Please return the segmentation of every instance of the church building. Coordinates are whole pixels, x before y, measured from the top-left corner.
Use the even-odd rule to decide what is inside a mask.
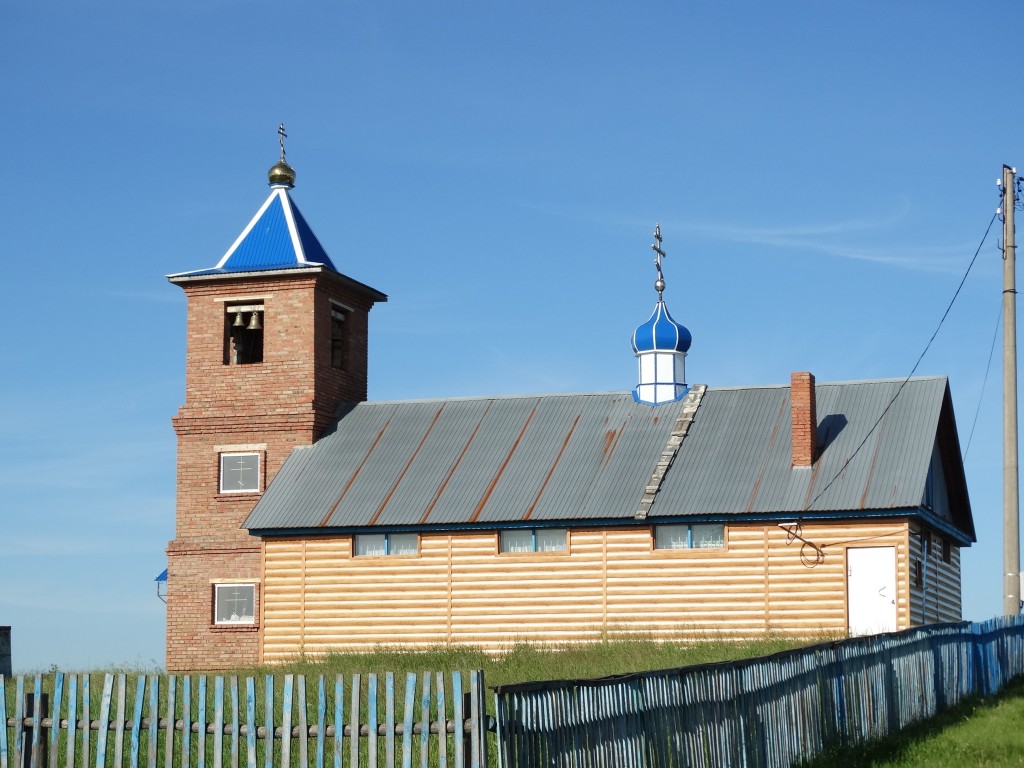
[[[716,387],[685,383],[691,335],[667,310],[661,229],[655,229],[656,302],[651,316],[632,332],[639,373],[632,389],[609,393],[384,401],[366,399],[370,309],[388,297],[338,270],[291,197],[296,175],[285,159],[282,133],[281,157],[269,172],[270,195],[216,265],[167,277],[187,295],[185,399],[173,422],[178,441],[176,530],[167,550],[167,671],[233,669],[333,651],[466,645],[497,653],[519,642],[574,643],[623,634],[663,638],[881,632],[961,618],[960,550],[976,540],[948,382],[943,377],[822,383],[799,371],[785,385]]]

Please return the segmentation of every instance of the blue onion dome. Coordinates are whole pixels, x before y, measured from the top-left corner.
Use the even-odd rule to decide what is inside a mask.
[[[689,350],[692,340],[691,334],[687,328],[673,320],[663,300],[659,299],[650,319],[638,327],[633,333],[632,342],[634,353],[658,351],[680,352],[684,353]]]

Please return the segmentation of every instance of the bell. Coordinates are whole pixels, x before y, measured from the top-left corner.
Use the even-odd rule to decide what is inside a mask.
[[[236,314],[232,327],[236,327],[236,328],[244,326],[243,314],[239,310]]]
[[[259,312],[253,312],[249,323],[246,329],[254,331],[263,329],[259,319]]]

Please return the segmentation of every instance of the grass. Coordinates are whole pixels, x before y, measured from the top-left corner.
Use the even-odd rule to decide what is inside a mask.
[[[286,674],[323,675],[394,672],[397,677],[408,672],[484,669],[488,686],[545,680],[590,678],[757,657],[838,638],[827,635],[798,639],[770,634],[744,640],[734,640],[710,635],[657,641],[646,635],[621,633],[595,642],[554,644],[515,644],[504,654],[490,655],[469,646],[440,646],[423,650],[410,650],[382,646],[367,652],[300,656],[287,662],[217,671],[194,670],[190,675],[282,676]],[[140,662],[119,664],[104,668],[71,670],[52,665],[46,669],[18,671],[15,676],[23,675],[27,682],[38,673],[51,680],[57,671],[95,674],[164,675],[162,668],[153,660],[148,664]]]
[[[847,768],[999,768],[1024,765],[1024,677],[1018,677],[996,696],[986,699],[974,698],[935,717],[882,740],[849,748],[831,750],[815,759],[802,764],[800,768],[833,768],[840,765]]]
[[[235,670],[231,674],[252,675],[295,673],[309,676],[393,671],[397,678],[411,672],[483,669],[487,686],[493,686],[532,681],[590,678],[763,656],[808,644],[813,641],[769,636],[743,641],[708,638],[697,641],[657,641],[642,637],[606,638],[601,642],[546,646],[531,644],[514,645],[505,655],[491,656],[471,648],[449,647],[418,651],[382,648],[368,653],[341,653],[312,658],[301,658],[289,664]]]
[[[446,647],[414,652],[383,648],[367,653],[330,654],[322,657],[300,658],[288,664],[239,669],[216,674],[256,677],[259,690],[266,675],[274,675],[276,691],[281,691],[284,674],[304,675],[309,693],[321,675],[330,680],[338,673],[347,678],[354,674],[394,672],[399,691],[408,672],[484,669],[488,686],[553,679],[580,679],[763,656],[805,644],[791,639],[768,636],[740,643],[707,637],[701,641],[658,642],[644,637],[610,638],[598,643],[547,647],[523,644],[511,648],[509,652],[495,658],[473,649]],[[1000,695],[986,699],[973,699],[930,720],[880,741],[832,751],[803,764],[802,768],[831,768],[840,765],[852,768],[1006,766],[1024,766],[1024,676],[1013,681]],[[98,714],[99,688],[103,673],[162,674],[158,668],[126,667],[93,671],[92,716]],[[45,690],[52,690],[54,668],[43,672]],[[8,716],[13,715],[13,679],[8,686]],[[134,692],[130,684],[127,693],[129,713],[132,707]],[[31,689],[33,675],[26,675],[26,687]],[[314,708],[312,696],[307,697],[307,710]],[[262,701],[256,710],[262,719]],[[209,739],[205,751],[212,757]],[[280,722],[280,703],[275,721]],[[193,686],[193,701],[198,693]],[[490,706],[494,699],[485,697]]]
[[[257,721],[263,720],[263,688],[266,675],[274,676],[275,723],[282,723],[281,701],[285,674],[305,676],[306,708],[310,723],[316,722],[316,688],[318,679],[323,675],[331,692],[335,674],[350,680],[355,672],[363,675],[361,702],[364,723],[367,701],[366,674],[377,673],[383,686],[383,672],[395,673],[396,707],[401,707],[406,673],[466,671],[483,668],[488,686],[540,680],[588,678],[762,656],[803,645],[809,642],[770,636],[739,642],[713,638],[663,642],[644,637],[616,637],[593,643],[545,647],[523,644],[512,647],[508,653],[495,657],[470,648],[446,647],[417,651],[382,648],[366,653],[329,654],[321,657],[298,658],[289,663],[211,673],[218,676],[255,677]],[[98,717],[104,673],[127,674],[126,713],[132,713],[135,701],[134,678],[140,675],[163,674],[159,669],[131,667],[88,671],[91,682],[90,711],[93,718]],[[15,685],[13,680],[6,686],[8,715],[14,714]],[[199,697],[196,674],[192,675],[192,718],[196,718]],[[44,692],[53,691],[55,668],[42,673]],[[268,746],[262,739],[257,745],[257,764],[263,764]],[[159,714],[166,712],[166,683],[161,684]],[[207,739],[204,751],[208,760],[213,758],[212,739]],[[174,735],[175,754],[181,754],[182,734]],[[274,743],[275,764],[281,764],[280,742]],[[97,734],[93,734],[90,761],[95,762]],[[26,690],[31,690],[35,673],[25,675]],[[383,699],[378,699],[378,722],[383,722]],[[363,738],[359,748],[364,757],[370,742]],[[59,754],[63,755],[67,735],[61,735]],[[181,684],[179,680],[177,713],[181,714]],[[485,694],[487,709],[493,709],[493,697]],[[143,740],[140,753],[145,758],[149,745]],[[208,681],[207,702],[211,702],[212,679]],[[164,749],[163,733],[158,736],[158,749]],[[451,689],[447,693],[449,714],[452,706]],[[454,737],[448,737],[449,750],[454,748]],[[108,747],[107,766],[114,766]],[[437,748],[436,739],[431,741],[432,756]],[[193,736],[193,751],[199,748]],[[213,712],[207,711],[207,723]]]
[[[598,642],[547,646],[520,643],[501,656],[492,656],[474,648],[447,646],[424,650],[382,648],[362,653],[332,653],[320,656],[300,657],[286,663],[209,672],[210,676],[254,677],[261,688],[266,675],[275,677],[275,689],[280,691],[285,674],[304,675],[309,689],[321,675],[330,680],[339,673],[347,678],[356,673],[366,676],[374,672],[382,679],[385,672],[394,673],[396,682],[404,680],[407,673],[466,671],[483,668],[487,686],[546,680],[583,679],[757,657],[805,645],[812,641],[766,635],[758,638],[741,641],[712,638],[660,641],[642,636],[615,636]],[[131,679],[143,675],[164,675],[161,669],[139,665],[122,665],[114,668],[85,671],[93,678],[91,708],[98,713],[100,685],[104,674],[127,674]],[[35,674],[43,675],[43,692],[52,692],[56,667],[24,674],[26,691],[31,691]],[[14,679],[7,681],[8,711],[14,712]],[[128,705],[133,704],[133,692],[128,690]],[[203,673],[190,673],[193,678]]]

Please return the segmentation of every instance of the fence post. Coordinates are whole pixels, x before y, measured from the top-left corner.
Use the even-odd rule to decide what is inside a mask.
[[[946,636],[929,636],[928,643],[932,658],[933,674],[933,683],[935,699],[935,712],[926,713],[926,717],[933,717],[947,708],[947,697],[945,689],[946,671],[944,667],[944,656],[943,652],[946,642]]]
[[[472,768],[473,764],[472,756],[473,752],[471,739],[472,731],[467,732],[465,725],[466,718],[471,715],[472,709],[472,693],[468,691],[462,694],[462,700],[463,704],[462,708],[463,716],[461,720],[456,723],[459,730],[459,736],[462,740],[463,744],[463,764],[462,768]]]
[[[31,717],[34,725],[30,726],[23,720],[21,724],[23,735],[22,768],[41,768],[48,764],[48,740],[46,731],[41,724],[43,719],[49,716],[49,694],[42,693],[37,703],[33,693],[26,693],[24,711],[27,719]]]
[[[12,664],[11,626],[0,626],[0,674],[8,678],[13,677]]]

